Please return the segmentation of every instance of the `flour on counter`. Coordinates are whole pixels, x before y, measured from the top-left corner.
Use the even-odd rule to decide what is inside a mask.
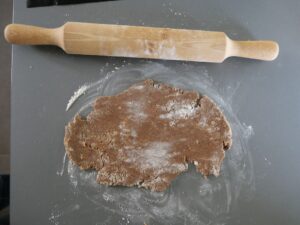
[[[99,95],[111,95],[126,89],[131,85],[145,79],[151,79],[169,83],[175,86],[196,90],[211,97],[221,108],[231,124],[233,135],[233,142],[232,149],[227,153],[222,166],[221,175],[216,179],[204,179],[195,172],[194,166],[190,166],[187,174],[180,176],[172,187],[164,192],[158,193],[136,188],[128,188],[108,187],[104,185],[100,185],[95,182],[96,174],[89,171],[83,171],[70,162],[66,165],[69,179],[69,187],[73,190],[67,200],[72,207],[80,201],[85,203],[84,210],[78,210],[73,212],[82,217],[91,218],[101,214],[101,220],[96,224],[112,224],[112,218],[122,222],[119,224],[124,224],[122,218],[126,218],[130,224],[155,224],[159,225],[168,224],[227,224],[233,206],[241,199],[250,199],[255,189],[254,172],[251,154],[247,144],[254,132],[252,126],[241,123],[233,107],[232,100],[234,96],[234,87],[221,94],[220,90],[209,75],[206,67],[198,64],[194,66],[185,63],[173,64],[171,68],[161,64],[152,62],[137,66],[127,64],[112,75],[107,76],[91,86],[78,104],[81,109],[80,114],[88,111],[88,107]],[[55,202],[61,206],[54,214],[49,215],[53,224],[65,221],[69,221],[73,214],[63,213],[69,207],[64,205],[66,200],[62,199]],[[199,126],[208,126],[210,121],[208,117],[199,121]],[[183,169],[182,165],[178,165],[179,169]],[[201,162],[195,161],[196,166]],[[131,136],[131,129],[127,132]],[[269,160],[263,159],[266,163]],[[230,85],[235,87],[234,83]]]
[[[66,111],[68,111],[75,102],[81,95],[85,94],[85,93],[89,87],[89,85],[85,84],[83,86],[79,87],[77,91],[75,91],[73,95],[69,100],[67,104]]]
[[[65,168],[66,161],[67,153],[65,153],[63,159],[63,161],[61,169],[55,173],[59,176],[62,176],[64,172]]]

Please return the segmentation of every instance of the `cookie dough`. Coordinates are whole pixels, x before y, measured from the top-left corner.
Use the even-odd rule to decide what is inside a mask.
[[[188,168],[188,163],[194,163],[198,172],[205,176],[212,175],[219,176],[220,167],[225,155],[225,150],[230,148],[232,141],[231,129],[225,117],[213,101],[208,96],[203,96],[196,92],[184,90],[150,80],[146,80],[132,86],[118,95],[99,97],[94,103],[92,112],[85,118],[78,115],[66,126],[64,141],[65,148],[70,159],[82,169],[94,169],[98,171],[97,181],[102,184],[143,187],[155,191],[164,191],[170,184],[173,179]]]

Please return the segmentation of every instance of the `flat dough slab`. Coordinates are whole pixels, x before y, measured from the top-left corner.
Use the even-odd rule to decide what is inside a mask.
[[[70,159],[82,169],[94,169],[98,171],[97,181],[102,184],[112,185],[135,186],[142,187],[156,191],[164,191],[170,184],[173,179],[188,168],[188,163],[194,163],[198,172],[205,176],[212,175],[219,176],[220,167],[225,155],[225,150],[230,148],[232,141],[231,129],[224,115],[211,99],[196,92],[183,90],[149,80],[145,80],[114,96],[102,96],[95,101],[92,112],[85,119],[78,115],[66,126],[64,142],[67,153]]]

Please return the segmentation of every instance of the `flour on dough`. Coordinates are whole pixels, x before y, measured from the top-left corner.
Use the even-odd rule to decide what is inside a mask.
[[[198,172],[205,176],[212,175],[219,176],[221,164],[225,155],[225,150],[230,148],[232,141],[231,129],[225,117],[217,106],[209,97],[201,95],[194,91],[183,90],[150,80],[146,80],[133,86],[115,96],[102,96],[95,101],[92,112],[85,118],[78,115],[66,126],[64,142],[67,153],[70,159],[82,169],[94,169],[98,171],[97,181],[102,184],[143,187],[155,191],[164,191],[175,177],[187,170],[189,163],[194,163]]]

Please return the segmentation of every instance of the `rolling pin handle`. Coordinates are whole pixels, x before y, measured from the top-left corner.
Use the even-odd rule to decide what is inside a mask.
[[[11,24],[7,25],[4,31],[4,36],[7,42],[12,43],[10,44],[32,45],[56,45],[62,47],[63,41],[62,36],[63,38],[63,27],[52,29],[43,28],[34,26],[17,24]]]
[[[226,56],[229,57],[233,56],[260,60],[269,61],[276,59],[279,53],[279,44],[273,41],[235,41],[228,39],[227,41],[227,45]]]

